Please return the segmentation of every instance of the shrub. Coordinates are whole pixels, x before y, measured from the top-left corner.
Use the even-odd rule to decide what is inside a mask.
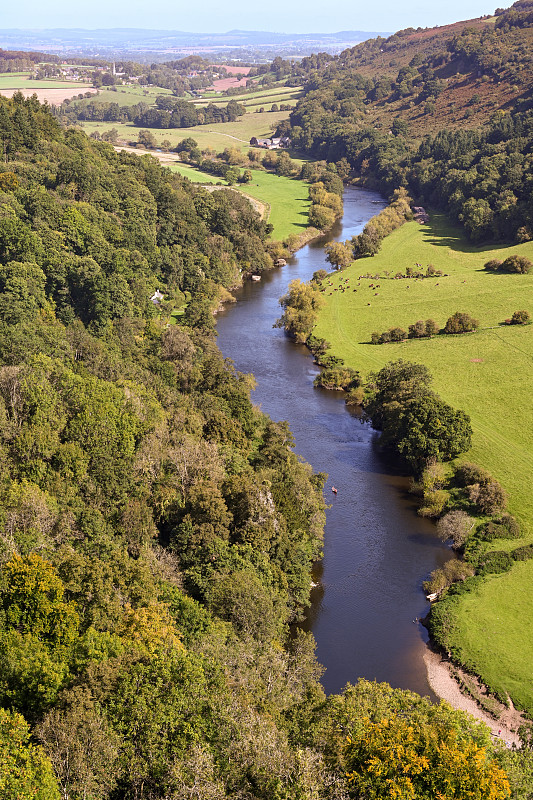
[[[476,506],[478,510],[485,514],[493,514],[504,509],[507,501],[507,496],[503,488],[499,482],[494,479],[481,484],[477,483],[467,487],[467,493],[470,501]]]
[[[364,391],[362,387],[357,387],[356,389],[350,390],[344,402],[348,405],[362,405],[365,395]]]
[[[418,510],[417,515],[428,518],[437,518],[442,514],[446,506],[450,496],[448,492],[440,489],[436,490],[431,490],[424,493],[424,503]]]
[[[483,483],[491,478],[490,473],[472,462],[464,462],[457,467],[455,471],[454,480],[457,486],[464,487],[476,483]]]
[[[506,572],[511,568],[513,560],[510,554],[505,551],[491,551],[484,556],[481,566],[481,574]]]
[[[491,259],[484,264],[484,269],[488,271],[496,271],[500,270],[501,267],[503,262],[501,260],[497,259]]]
[[[512,316],[510,324],[528,324],[530,321],[530,316],[529,312],[525,310],[515,311]]]
[[[475,527],[476,520],[465,512],[460,510],[452,510],[443,517],[437,523],[437,534],[442,541],[446,541],[451,539],[453,548],[457,549],[463,546]]]
[[[447,321],[444,330],[445,334],[457,334],[475,331],[479,327],[479,322],[466,313],[460,312],[455,312]]]
[[[533,545],[532,544],[524,546],[514,549],[511,553],[511,557],[516,561],[521,561],[528,560],[533,558]]]
[[[520,528],[518,523],[512,515],[504,514],[500,519],[488,521],[479,531],[485,541],[491,541],[499,538],[503,539],[516,538],[520,537]]]
[[[503,272],[525,274],[529,273],[533,265],[531,261],[523,256],[513,255],[504,260],[500,268]]]
[[[348,367],[336,367],[325,369],[317,375],[314,381],[314,386],[328,389],[349,391],[360,386],[360,376],[358,372]]]
[[[426,593],[436,593],[438,594],[455,582],[460,581],[464,581],[465,579],[474,575],[474,570],[471,565],[458,559],[453,559],[446,562],[442,567],[437,569],[432,572],[429,579],[423,583],[423,588]]]

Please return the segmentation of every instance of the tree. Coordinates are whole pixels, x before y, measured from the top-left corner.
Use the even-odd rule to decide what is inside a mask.
[[[391,416],[384,425],[383,438],[385,443],[392,444],[395,448],[416,471],[420,471],[429,459],[434,458],[445,461],[453,458],[469,449],[472,433],[469,416],[460,410],[455,410],[435,395],[430,394],[409,403],[396,415]]]
[[[324,249],[327,255],[325,259],[336,268],[342,270],[349,266],[353,259],[353,247],[349,241],[343,243],[339,242],[333,242],[326,245]]]
[[[138,134],[138,144],[142,147],[144,147],[148,149],[152,149],[156,147],[157,143],[156,139],[154,135],[151,131],[147,130],[140,130]]]
[[[54,568],[37,554],[31,554],[23,558],[16,556],[4,566],[0,599],[3,615],[3,623],[6,628],[15,630],[22,634],[29,634],[37,639],[54,647],[71,645],[77,634],[79,619],[73,603],[67,603],[63,600],[64,587]]]
[[[530,315],[528,311],[524,310],[514,311],[511,320],[511,324],[521,324],[519,325],[529,324],[530,320]]]
[[[324,301],[317,289],[316,284],[305,284],[297,279],[290,282],[289,287],[289,292],[279,300],[280,304],[284,309],[282,317],[276,321],[275,327],[284,327],[287,333],[301,343],[305,342],[311,332],[316,320],[316,313]]]
[[[452,510],[440,519],[437,523],[437,531],[439,538],[443,541],[451,540],[452,544],[455,549],[461,548],[466,542],[468,538],[472,533],[477,521],[465,512],[460,510]]]
[[[399,716],[375,722],[364,721],[360,731],[349,737],[345,755],[349,783],[353,788],[355,798],[364,796],[370,800],[416,800],[466,798],[473,800],[503,800],[510,797],[510,786],[506,775],[489,752],[470,738],[463,735],[448,717],[446,705],[441,703],[426,721],[406,719]]]
[[[447,321],[444,330],[445,334],[457,334],[475,331],[479,326],[479,322],[468,314],[461,312],[455,312]]]
[[[20,714],[0,708],[0,795],[3,800],[60,800],[60,793],[51,765],[42,748],[31,743],[29,726]]]

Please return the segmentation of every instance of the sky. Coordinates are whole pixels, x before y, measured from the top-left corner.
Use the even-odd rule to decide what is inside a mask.
[[[375,0],[271,0],[267,3],[250,0],[153,0],[94,0],[83,2],[75,0],[21,0],[18,2],[4,2],[0,15],[0,29],[13,28],[111,28],[120,27],[166,29],[196,32],[224,32],[234,29],[285,32],[333,32],[341,30],[382,31],[394,31],[411,26],[432,27],[492,13],[497,6],[485,0]],[[502,6],[512,5],[510,0]]]

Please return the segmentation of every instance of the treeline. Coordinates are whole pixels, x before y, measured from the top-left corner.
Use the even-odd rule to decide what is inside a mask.
[[[190,127],[198,125],[234,121],[245,112],[245,107],[231,99],[225,107],[215,105],[211,103],[204,107],[198,107],[188,101],[163,95],[157,98],[155,109],[143,103],[136,104],[132,106],[121,106],[117,103],[91,101],[79,106],[75,103],[65,102],[62,107],[62,116],[83,121],[132,122],[137,126],[151,128],[175,128]]]
[[[6,50],[0,48],[0,72],[5,73],[32,71],[37,63],[43,61],[47,61],[56,64],[60,63],[59,57],[39,52],[14,51]]]

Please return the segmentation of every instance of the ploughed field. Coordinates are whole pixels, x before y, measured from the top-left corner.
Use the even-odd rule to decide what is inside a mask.
[[[324,281],[326,305],[320,314],[314,333],[332,343],[331,351],[365,375],[398,358],[426,364],[434,377],[434,389],[450,404],[469,413],[474,431],[473,446],[464,458],[488,469],[509,492],[509,509],[520,521],[525,539],[494,542],[494,549],[511,549],[533,540],[533,499],[530,480],[533,473],[533,412],[531,402],[533,363],[533,325],[498,325],[522,308],[533,314],[533,273],[510,275],[484,272],[483,264],[493,257],[502,260],[514,253],[533,259],[533,241],[512,247],[476,247],[467,242],[458,228],[451,225],[444,216],[433,215],[429,224],[408,223],[385,239],[379,255],[358,260],[344,271],[332,274]],[[533,713],[533,688],[531,684],[531,664],[533,660],[533,611],[528,596],[533,580],[533,560],[517,564],[507,573],[489,576],[472,593],[460,596],[453,621],[453,641],[472,667],[490,684]],[[480,321],[480,330],[474,333],[377,345],[370,344],[370,334],[398,326],[405,329],[418,320],[432,318],[443,328],[448,317],[457,311],[466,312]],[[411,278],[394,279],[394,275],[418,264],[424,272],[429,264],[448,275],[418,280]],[[374,277],[359,279],[367,273]]]

